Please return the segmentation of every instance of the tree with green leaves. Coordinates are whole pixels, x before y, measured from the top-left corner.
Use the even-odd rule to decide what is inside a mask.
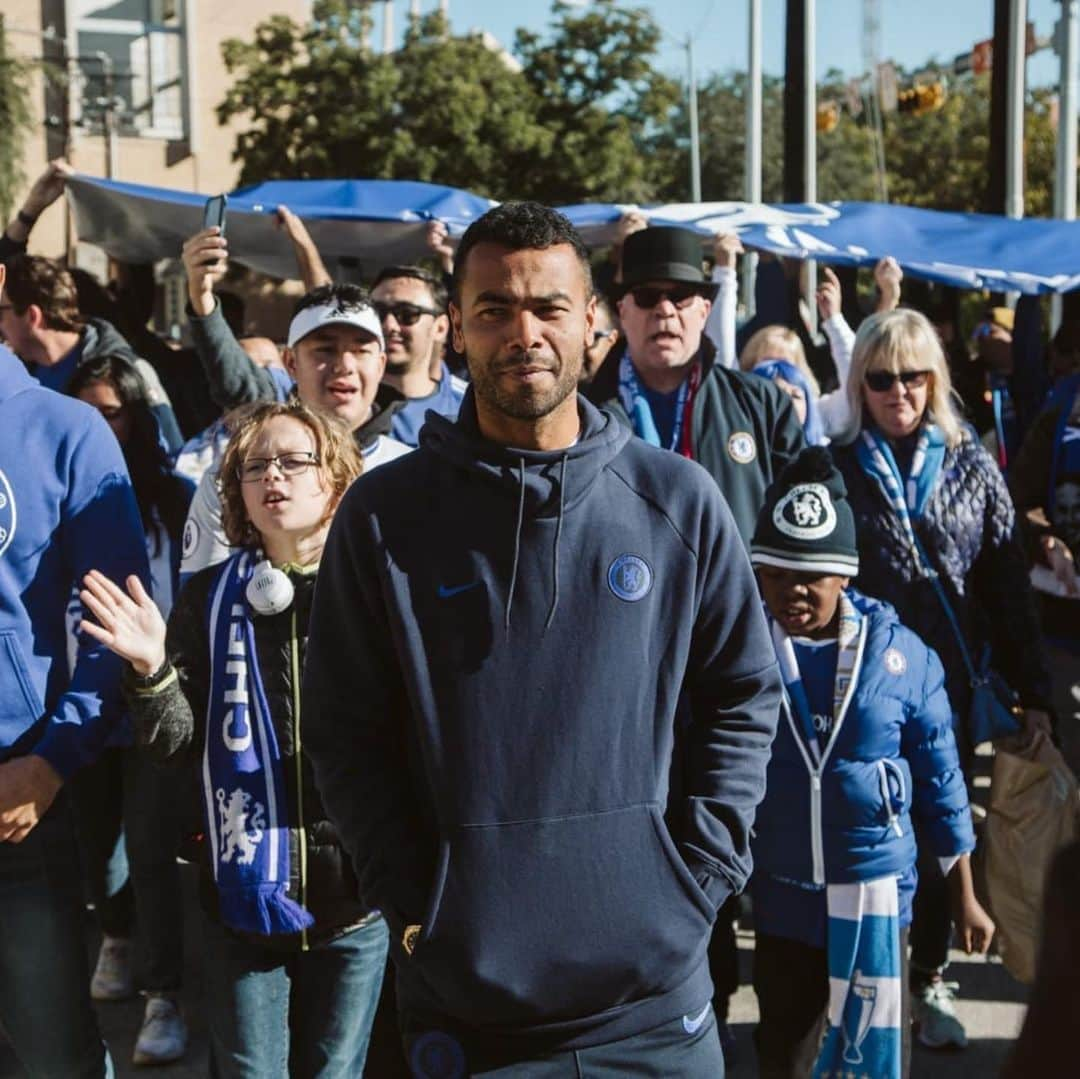
[[[989,136],[989,77],[951,79],[943,108],[926,114],[896,113],[884,117],[885,160],[890,203],[976,213],[984,204]],[[741,73],[716,74],[699,89],[703,198],[707,201],[741,200],[744,196],[745,124],[745,76]],[[854,118],[847,108],[841,108],[836,129],[818,134],[818,197],[822,200],[875,200],[873,137],[863,115]],[[1037,89],[1029,92],[1025,123],[1025,213],[1034,216],[1051,215],[1056,138],[1051,123],[1051,90]],[[763,202],[777,202],[782,200],[782,80],[767,76],[763,81]],[[689,165],[688,143],[678,134],[685,130],[685,106],[681,105],[662,150],[669,179],[659,187],[663,200],[685,200],[685,175]],[[829,71],[819,87],[818,101],[846,101],[846,89],[840,72]]]
[[[516,57],[494,50],[479,35],[453,36],[438,12],[412,21],[401,49],[390,55],[375,55],[367,44],[371,28],[370,3],[345,0],[316,0],[310,24],[302,27],[286,16],[272,16],[257,26],[253,41],[229,40],[222,46],[226,67],[236,78],[218,109],[218,120],[246,119],[235,150],[244,184],[283,175],[295,178],[355,177],[426,180],[465,188],[495,198],[528,197],[550,202],[650,198],[658,185],[652,149],[678,95],[678,86],[652,70],[660,32],[645,10],[622,10],[610,0],[600,0],[584,13],[556,1],[549,35],[519,31]]]
[[[33,127],[33,118],[30,99],[30,88],[31,65],[13,55],[8,46],[4,26],[4,17],[0,13],[0,221],[7,221],[14,207],[17,190],[25,179],[21,166],[24,140]]]
[[[663,142],[682,92],[677,83],[653,69],[662,31],[645,8],[620,8],[614,0],[597,0],[585,11],[563,2],[553,4],[554,25],[548,37],[519,28],[514,46],[523,66],[523,76],[538,100],[537,121],[550,138],[550,148],[517,196],[545,200],[557,195],[563,203],[586,201],[646,201],[655,197],[663,177],[663,164],[653,153]]]

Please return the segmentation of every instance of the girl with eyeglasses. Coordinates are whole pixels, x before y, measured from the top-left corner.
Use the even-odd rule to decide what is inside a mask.
[[[998,465],[955,410],[948,367],[934,328],[920,312],[899,309],[865,319],[856,336],[848,387],[851,424],[832,449],[855,515],[860,567],[855,587],[894,606],[902,622],[917,632],[943,662],[962,763],[969,768],[973,749],[969,716],[973,698],[972,666],[980,673],[991,667],[1018,696],[1026,727],[1048,726],[1049,685],[1041,653],[1040,631],[1012,501]],[[913,1013],[919,1040],[930,1048],[964,1047],[967,1035],[954,1010],[952,989],[943,980],[950,938],[947,888],[934,859],[921,857],[911,936]]]
[[[223,525],[235,552],[225,563],[196,573],[182,590],[167,624],[134,577],[122,587],[93,571],[80,597],[97,624],[84,622],[85,630],[130,663],[125,689],[139,745],[158,761],[195,767],[200,778],[205,833],[201,897],[204,910],[205,981],[212,1075],[221,1076],[361,1076],[389,945],[384,921],[363,903],[347,856],[323,807],[303,748],[304,722],[300,684],[317,569],[333,513],[362,465],[352,437],[333,418],[293,401],[260,403],[230,416],[231,437],[219,470]]]

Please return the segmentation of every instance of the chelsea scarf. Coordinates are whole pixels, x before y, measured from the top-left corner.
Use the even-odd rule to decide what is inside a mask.
[[[280,754],[257,661],[253,623],[244,592],[257,560],[255,551],[245,549],[224,562],[210,595],[209,615],[211,676],[202,771],[205,815],[222,920],[232,928],[263,935],[295,933],[314,924],[312,915],[287,895],[289,876],[289,823]]]

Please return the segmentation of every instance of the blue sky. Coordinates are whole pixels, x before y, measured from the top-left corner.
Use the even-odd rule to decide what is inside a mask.
[[[882,54],[911,68],[935,57],[949,60],[992,34],[992,0],[881,0]],[[699,72],[740,69],[746,66],[748,0],[669,0],[665,3],[624,0],[624,6],[642,6],[654,11],[668,35],[659,66],[672,75],[685,73],[685,53],[673,40],[694,36]],[[818,26],[817,60],[820,73],[834,66],[853,76],[861,72],[861,36],[862,0],[817,0]],[[518,26],[542,29],[550,19],[550,0],[450,0],[451,21],[457,32],[481,26],[509,45]],[[781,74],[783,65],[783,22],[786,0],[763,0],[763,61],[767,72]],[[1029,0],[1029,16],[1039,36],[1050,35],[1061,8],[1055,0]],[[1057,83],[1057,58],[1049,49],[1029,59],[1029,82],[1035,86]],[[395,0],[396,22],[400,31],[409,5],[404,0]],[[437,6],[436,0],[421,0],[424,12]],[[381,15],[376,11],[376,42],[381,28]]]

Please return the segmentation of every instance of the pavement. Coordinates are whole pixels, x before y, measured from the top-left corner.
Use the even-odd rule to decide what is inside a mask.
[[[934,1052],[915,1045],[911,1079],[991,1079],[998,1075],[1024,1019],[1026,989],[1014,980],[997,959],[973,958],[954,951],[947,977],[959,983],[957,1012],[969,1035],[969,1047],[963,1051]],[[182,865],[182,882],[185,894],[185,983],[181,999],[191,1032],[191,1047],[185,1059],[175,1064],[152,1067],[135,1067],[130,1060],[144,1005],[141,999],[96,1005],[103,1036],[111,1049],[118,1079],[161,1075],[161,1079],[201,1079],[208,1075],[207,1034],[202,1008],[200,916],[197,907],[195,866]],[[737,1040],[739,1060],[729,1074],[738,1079],[756,1079],[758,1074],[751,1035],[758,1018],[756,998],[750,986],[753,943],[753,932],[741,928],[737,934],[740,953],[741,987],[731,1002],[730,1023]],[[983,752],[975,765],[974,802],[984,804],[989,784],[990,756]],[[8,1046],[0,1044],[0,1079],[27,1079]],[[90,915],[87,919],[87,947],[91,970],[96,957],[99,938]],[[1074,769],[1080,761],[1080,736],[1066,750]]]
[[[990,1079],[998,1074],[1023,1020],[1025,989],[1012,979],[1000,962],[974,959],[955,952],[948,976],[960,983],[957,1011],[968,1032],[970,1044],[964,1052],[932,1052],[917,1047],[913,1056],[912,1079]],[[184,887],[187,898],[186,955],[186,982],[181,1000],[191,1028],[191,1047],[186,1059],[175,1064],[155,1067],[136,1067],[130,1063],[134,1042],[142,1014],[142,999],[97,1005],[97,1012],[104,1036],[112,1052],[119,1079],[144,1078],[161,1075],[161,1079],[201,1079],[208,1075],[206,1028],[200,1004],[202,996],[199,956],[200,947],[199,918],[195,903],[194,868],[184,866]],[[738,1042],[739,1060],[731,1075],[739,1079],[755,1079],[758,1075],[751,1036],[757,1020],[757,1002],[750,985],[753,933],[741,929],[738,934],[742,984],[732,1003],[730,1021]],[[0,1045],[0,1078],[26,1079],[8,1047]],[[96,956],[98,936],[88,918],[87,942],[91,963]]]

